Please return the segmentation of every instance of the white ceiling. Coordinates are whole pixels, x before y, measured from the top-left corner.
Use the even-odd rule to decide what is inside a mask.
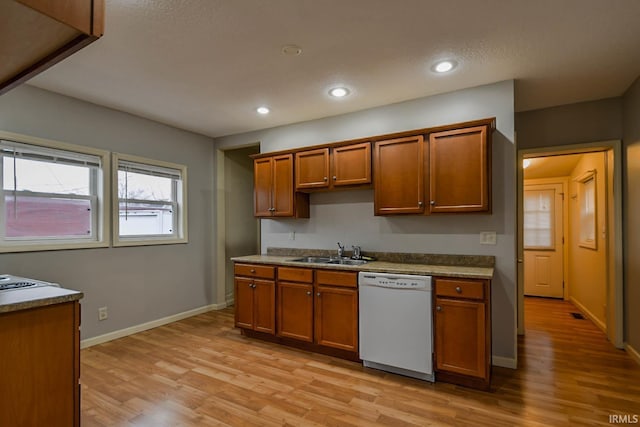
[[[33,85],[214,137],[324,117],[430,95],[511,79],[516,79],[516,109],[521,111],[621,95],[640,73],[640,0],[201,0],[106,0],[106,30],[103,38],[33,79]],[[429,67],[441,58],[453,58],[460,64],[450,75],[434,75]],[[349,97],[339,100],[328,98],[327,89],[341,83],[353,90]],[[300,56],[285,56],[280,50],[286,44],[297,44],[304,49]],[[273,110],[269,116],[257,116],[255,108],[265,103]]]

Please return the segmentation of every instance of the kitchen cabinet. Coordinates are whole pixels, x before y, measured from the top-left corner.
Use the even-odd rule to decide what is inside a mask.
[[[354,186],[367,185],[371,184],[371,145],[368,141],[363,143],[327,147],[297,152],[295,156],[296,160],[296,190],[303,191],[322,189],[330,189]]]
[[[435,300],[434,323],[436,380],[440,380],[483,389],[489,389],[491,373],[491,329],[490,288],[488,280],[441,278],[435,278]]]
[[[490,212],[491,166],[490,134],[488,125],[483,125],[430,133],[429,138],[429,212],[434,213],[475,212]]]
[[[313,310],[314,306],[313,301],[313,270],[296,268],[278,267],[277,295],[277,335],[281,337],[285,337],[308,342],[313,342]]]
[[[80,367],[80,307],[78,300],[0,314],[0,342],[2,346],[0,353],[0,426],[36,426],[67,427],[80,425],[80,387],[79,383]]]
[[[241,264],[236,264],[234,268],[235,276],[235,326],[269,334],[275,334],[275,268],[268,266]]]
[[[0,58],[2,58],[2,66],[0,72],[0,95],[21,84],[96,40],[102,36],[104,27],[104,0],[59,0],[55,1],[39,0],[0,1],[0,15],[2,24],[0,28]]]
[[[354,352],[358,352],[358,305],[357,272],[343,272],[324,270],[316,270],[315,324],[316,343],[320,345]]]
[[[374,209],[375,215],[420,214],[425,212],[424,201],[424,139],[422,135],[413,136],[380,141],[376,141],[374,145]]]
[[[294,176],[293,154],[289,153],[254,159],[254,217],[286,217],[309,218],[309,203],[308,194],[295,192],[293,180]]]

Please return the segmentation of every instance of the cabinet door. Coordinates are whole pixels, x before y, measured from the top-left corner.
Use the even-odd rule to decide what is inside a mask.
[[[485,356],[486,352],[486,343],[485,306],[484,302],[479,302],[441,298],[436,298],[435,338],[436,356],[436,369],[479,378],[487,378],[487,372]]]
[[[253,302],[254,306],[254,311],[253,315],[254,321],[254,330],[271,334],[275,334],[275,283],[272,281],[258,280],[254,280],[254,286],[253,290],[254,294],[254,298]]]
[[[296,190],[301,190],[319,188],[329,188],[329,148],[320,149],[310,150],[296,153],[296,169],[295,173],[296,179]]]
[[[332,176],[331,178],[333,186],[339,186],[369,184],[371,183],[371,144],[367,142],[365,143],[357,144],[334,148],[332,155]]]
[[[322,345],[350,351],[358,351],[358,301],[357,290],[353,289],[322,286],[318,286],[316,290],[315,313],[315,321],[316,343]]]
[[[294,216],[294,212],[293,163],[293,154],[286,154],[273,157],[273,177],[272,198],[273,216],[280,216],[285,217],[290,216]]]
[[[489,190],[491,185],[490,178],[490,146],[487,139],[488,134],[486,125],[468,128],[434,133],[430,135],[429,144],[430,155],[429,194],[430,212],[488,212],[490,208]]]
[[[309,342],[313,342],[313,286],[309,284],[305,284],[285,282],[278,282],[277,287],[277,311],[278,315],[277,328],[277,336],[287,337]]]
[[[375,215],[402,214],[418,214],[424,212],[424,168],[423,149],[424,141],[422,135],[376,142],[374,152],[374,197]]]
[[[237,327],[253,329],[254,322],[253,291],[253,285],[254,281],[250,279],[241,278],[235,277],[235,326]]]
[[[272,217],[272,191],[273,183],[272,166],[273,162],[271,158],[260,158],[254,160],[254,216],[259,217]]]

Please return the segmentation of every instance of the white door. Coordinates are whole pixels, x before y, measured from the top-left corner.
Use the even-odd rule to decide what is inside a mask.
[[[563,298],[563,192],[562,183],[554,184],[524,185],[524,227],[523,231],[524,247],[524,295]]]

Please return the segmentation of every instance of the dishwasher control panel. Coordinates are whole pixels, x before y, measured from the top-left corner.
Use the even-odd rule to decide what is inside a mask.
[[[359,272],[359,284],[361,285],[385,287],[386,288],[411,289],[418,289],[431,290],[431,276],[421,276],[401,274],[377,273]]]

